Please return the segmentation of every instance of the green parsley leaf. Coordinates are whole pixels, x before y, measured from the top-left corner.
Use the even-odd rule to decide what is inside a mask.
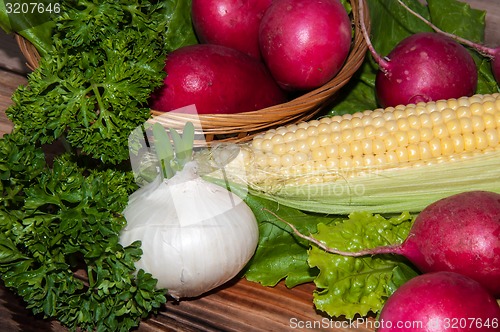
[[[62,137],[75,150],[107,163],[116,164],[128,159],[128,136],[132,130],[143,123],[151,116],[146,102],[153,90],[162,84],[166,47],[163,36],[167,28],[161,3],[146,1],[65,1],[61,3],[61,15],[54,18],[53,46],[49,54],[41,59],[39,66],[28,78],[28,86],[19,88],[13,95],[14,105],[7,110],[8,117],[14,122],[15,129],[32,138],[34,144],[48,144]]]

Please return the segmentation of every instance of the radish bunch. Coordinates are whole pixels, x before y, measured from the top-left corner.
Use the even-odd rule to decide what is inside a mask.
[[[150,107],[157,111],[167,112],[195,103],[199,114],[230,114],[257,110],[286,102],[290,92],[300,93],[320,87],[336,76],[342,67],[350,51],[352,36],[351,21],[346,10],[339,0],[192,0],[191,17],[200,45],[183,47],[172,52],[167,56],[165,70],[167,74],[163,86],[151,96]]]
[[[297,235],[313,243],[330,253],[353,257],[382,254],[395,254],[404,256],[424,274],[411,280],[396,291],[390,298],[383,310],[381,318],[395,322],[405,317],[407,313],[404,308],[422,313],[418,319],[425,321],[441,319],[435,327],[432,322],[414,329],[405,329],[405,331],[445,331],[441,320],[445,317],[459,319],[466,316],[497,323],[489,326],[480,325],[481,329],[472,328],[454,329],[454,331],[478,331],[486,330],[497,331],[500,326],[500,310],[494,298],[500,298],[500,194],[486,191],[469,191],[447,197],[437,201],[427,207],[417,216],[405,241],[401,244],[374,248],[356,252],[347,252],[328,247],[323,243],[311,237],[299,233],[295,227],[287,222]],[[462,294],[450,296],[448,289],[454,285],[458,289],[464,289]],[[380,329],[380,331],[401,331],[397,329]],[[413,297],[413,304],[408,304],[408,297]],[[445,309],[455,307],[456,311]]]
[[[200,41],[232,47],[262,59],[279,85],[286,91],[308,90],[316,88],[324,84],[336,75],[345,61],[350,49],[352,35],[350,19],[340,0],[192,0],[192,15],[193,25]]]

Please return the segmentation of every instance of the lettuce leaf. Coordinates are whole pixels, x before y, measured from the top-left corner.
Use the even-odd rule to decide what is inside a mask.
[[[259,223],[259,232],[260,236],[257,250],[245,270],[244,274],[247,280],[259,283],[265,286],[274,286],[282,280],[290,288],[303,283],[312,282],[318,273],[317,269],[310,267],[307,263],[309,243],[293,234],[277,217],[267,211],[271,211],[280,217],[290,222],[305,234],[315,233],[317,224],[321,223],[328,224],[334,221],[333,217],[307,214],[296,209],[279,205],[278,203],[252,195],[247,195],[245,201],[252,209]]]
[[[312,234],[316,238],[329,246],[343,250],[352,251],[403,242],[407,236],[413,221],[413,216],[406,212],[390,218],[363,212],[354,213],[346,217],[308,214],[292,208],[282,206],[272,201],[251,195],[245,195],[244,200],[252,209],[259,223],[260,238],[256,252],[242,274],[248,280],[272,287],[283,280],[286,286],[290,288],[303,283],[314,282],[318,288],[314,293],[314,303],[317,309],[333,317],[344,317],[350,319],[359,314],[363,316],[371,312],[377,313],[382,307],[386,299],[401,285],[419,273],[404,257],[392,255],[380,255],[355,258],[336,255],[328,253],[298,237],[279,219],[281,218],[291,223],[303,234]],[[233,192],[240,195],[244,194],[233,187]]]
[[[392,255],[379,255],[360,257],[346,257],[328,253],[314,245],[310,250],[308,261],[311,267],[318,268],[320,272],[314,281],[318,289],[314,293],[314,303],[316,308],[331,316],[338,317],[343,316],[348,319],[352,319],[357,314],[364,316],[371,312],[378,313],[388,297],[403,283],[418,274],[407,260],[400,256]],[[348,219],[340,221],[327,225],[321,224],[317,225],[318,232],[313,236],[331,248],[348,251],[357,251],[363,249],[401,243],[407,237],[414,218],[408,213],[403,213],[399,216],[388,218],[368,213],[359,212],[349,215]]]

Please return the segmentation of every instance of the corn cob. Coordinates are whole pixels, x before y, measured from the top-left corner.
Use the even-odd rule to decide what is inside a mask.
[[[379,213],[395,213],[403,211],[419,211],[435,200],[465,190],[488,190],[500,192],[500,93],[489,95],[481,95],[365,111],[350,115],[329,117],[270,130],[255,137],[250,143],[241,146],[240,157],[228,165],[225,170],[226,175],[231,175],[233,180],[245,183],[254,194],[266,196],[285,205],[316,212],[342,214],[358,211],[367,211]]]

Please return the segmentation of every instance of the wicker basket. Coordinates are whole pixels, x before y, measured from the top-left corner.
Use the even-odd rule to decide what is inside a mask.
[[[194,122],[197,132],[205,138],[194,143],[197,145],[218,142],[230,142],[237,143],[247,141],[260,132],[280,126],[309,120],[319,113],[327,104],[333,100],[336,93],[347,83],[362,64],[367,50],[367,46],[361,31],[357,0],[351,0],[354,37],[351,50],[341,71],[330,81],[321,87],[306,93],[290,101],[264,109],[236,114],[207,114],[195,115],[170,112],[165,113],[152,110],[153,119],[166,127],[182,128],[187,121]],[[40,57],[35,47],[22,37],[16,35],[16,39],[21,51],[26,58],[28,67],[33,70],[37,67]],[[363,14],[366,27],[370,29],[369,14],[365,0]]]

